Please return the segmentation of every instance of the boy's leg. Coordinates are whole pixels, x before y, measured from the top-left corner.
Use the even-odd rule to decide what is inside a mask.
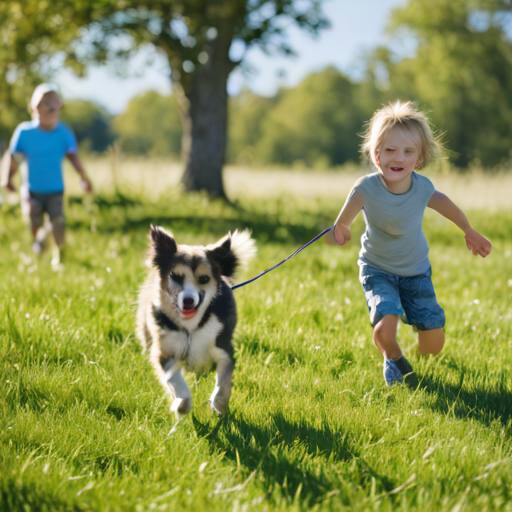
[[[47,197],[47,210],[51,221],[53,226],[53,231],[56,244],[58,247],[62,247],[64,244],[64,226],[63,203],[63,194],[53,194]]]
[[[32,248],[35,254],[39,255],[42,251],[42,247],[41,243],[37,239],[37,234],[39,230],[43,223],[44,204],[40,199],[30,195],[23,200],[26,201],[26,208],[21,208],[26,211],[27,211],[30,219],[30,223],[31,231],[33,238],[33,243]]]
[[[444,346],[445,338],[444,332],[442,328],[438,328],[436,329],[418,331],[418,349],[421,355],[426,355],[430,354],[435,355],[439,354],[443,347]]]
[[[52,264],[58,264],[62,262],[65,239],[65,233],[64,229],[65,221],[63,214],[63,194],[53,194],[47,198],[47,209],[53,228],[53,235],[58,250],[52,259]]]
[[[53,232],[56,245],[60,248],[64,247],[65,240],[64,219],[62,216],[56,218],[52,220]]]

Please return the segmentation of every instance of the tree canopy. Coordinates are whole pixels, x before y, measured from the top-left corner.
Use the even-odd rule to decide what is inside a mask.
[[[151,90],[135,98],[130,102],[125,112],[117,116],[114,121],[114,129],[120,138],[122,150],[128,154],[167,155],[179,156],[180,152],[182,132],[179,109],[175,97],[159,94]]]
[[[284,93],[281,99],[262,123],[262,136],[256,145],[257,159],[264,162],[281,162],[289,164],[298,161],[308,166],[325,168],[330,166],[343,164],[348,160],[358,160],[359,133],[365,120],[358,105],[355,92],[356,86],[338,71],[333,68],[328,68],[322,72],[311,75],[294,88]]]
[[[166,54],[183,125],[182,154],[186,165],[182,181],[188,191],[205,189],[212,195],[223,196],[222,169],[225,160],[227,131],[227,79],[232,70],[242,62],[245,49],[256,44],[268,51],[291,53],[286,37],[286,28],[292,23],[315,34],[328,24],[321,10],[321,0],[57,0],[50,2],[35,0],[3,0],[0,12],[0,20],[6,24],[10,48],[5,57],[0,56],[5,71],[12,65],[18,81],[29,71],[41,76],[50,72],[52,60],[61,53],[66,64],[81,72],[89,62],[108,62],[120,56],[129,54],[142,45],[151,45]],[[237,57],[230,53],[235,42],[241,50]]]
[[[371,52],[365,59],[367,75],[356,83],[333,68],[308,77],[295,88],[283,89],[273,98],[263,98],[246,91],[237,98],[227,98],[226,85],[230,70],[243,63],[244,51],[256,44],[268,51],[291,53],[285,30],[292,22],[315,34],[327,24],[321,10],[321,0],[51,0],[3,0],[0,4],[0,140],[5,145],[17,123],[27,118],[26,106],[34,85],[65,64],[81,74],[90,62],[117,62],[146,43],[167,55],[175,93],[165,98],[153,92],[134,100],[114,124],[126,152],[152,154],[176,154],[181,136],[181,149],[186,165],[184,181],[189,189],[207,188],[222,196],[222,167],[227,139],[229,159],[258,164],[301,162],[311,167],[333,165],[356,159],[362,125],[381,104],[397,99],[415,100],[426,110],[443,137],[453,163],[463,168],[477,161],[490,168],[511,161],[512,133],[512,5],[509,0],[413,0],[393,11],[389,25],[390,43]],[[82,131],[80,115],[91,125],[91,107],[76,105],[74,122],[78,133]],[[153,126],[158,134],[148,135]],[[105,114],[95,113],[97,121]],[[229,103],[229,132],[227,109]]]
[[[430,117],[444,136],[447,148],[452,152],[452,160],[462,168],[475,158],[487,166],[493,166],[509,159],[511,155],[512,141],[512,14],[509,2],[494,0],[469,1],[465,0],[410,0],[405,7],[395,10],[391,18],[389,30],[394,37],[393,44],[375,52],[370,63],[370,79],[379,84],[383,99],[393,99],[397,97],[419,101],[423,107],[431,111]],[[404,54],[404,46],[410,49]]]
[[[99,152],[104,152],[111,144],[116,139],[111,127],[112,117],[104,109],[91,102],[76,99],[74,100],[65,100],[61,120],[72,129],[77,139],[79,145],[84,146],[88,151]]]

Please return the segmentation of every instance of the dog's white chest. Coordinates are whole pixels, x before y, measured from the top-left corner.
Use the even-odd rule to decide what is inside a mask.
[[[216,315],[212,315],[202,328],[195,330],[191,333],[184,331],[163,331],[160,339],[160,343],[162,352],[185,362],[187,367],[191,370],[195,372],[208,369],[218,359],[216,356],[216,339],[223,327]]]
[[[211,315],[210,319],[206,323],[202,328],[195,331],[191,334],[188,355],[186,359],[187,367],[194,371],[199,371],[208,369],[215,362],[217,358],[215,357],[216,339],[223,327],[221,323],[215,315]]]

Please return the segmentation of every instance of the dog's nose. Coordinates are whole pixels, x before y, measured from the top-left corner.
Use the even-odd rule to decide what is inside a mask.
[[[195,303],[195,302],[194,298],[190,297],[184,297],[183,302],[184,307],[189,308],[194,307]]]

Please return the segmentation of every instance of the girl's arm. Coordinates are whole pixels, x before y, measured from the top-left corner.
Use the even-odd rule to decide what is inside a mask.
[[[350,227],[355,218],[365,205],[364,200],[360,193],[353,189],[352,189],[334,225],[334,237],[339,245],[343,245],[349,241],[351,237]]]
[[[92,192],[92,185],[83,167],[81,162],[78,157],[77,153],[67,153],[66,156],[81,177],[85,185],[86,192]]]
[[[427,206],[436,211],[451,221],[461,229],[464,233],[467,247],[472,251],[474,255],[480,254],[484,258],[490,254],[492,247],[491,242],[471,227],[470,223],[464,213],[445,195],[437,191],[431,197]]]

